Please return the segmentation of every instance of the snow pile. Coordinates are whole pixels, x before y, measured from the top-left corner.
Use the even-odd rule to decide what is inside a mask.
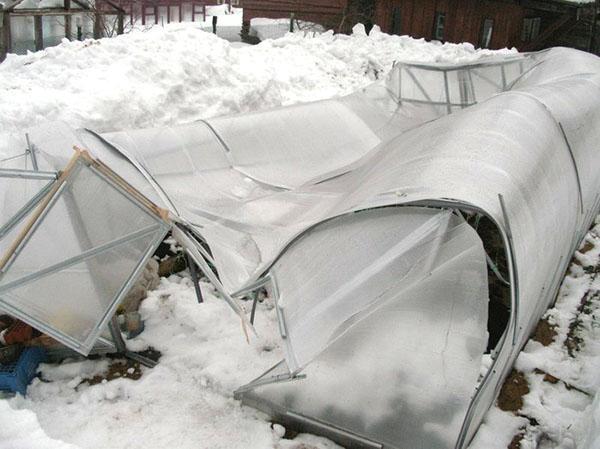
[[[193,24],[171,24],[164,28],[156,27],[144,32],[137,31],[111,39],[64,42],[58,46],[23,56],[10,55],[0,68],[0,154],[8,152],[8,147],[24,148],[23,133],[27,127],[49,121],[62,120],[75,127],[88,127],[100,132],[133,128],[180,124],[218,115],[250,111],[347,94],[385,75],[395,60],[428,61],[470,61],[489,54],[488,50],[477,51],[471,44],[447,44],[431,43],[402,36],[389,36],[375,29],[367,36],[360,25],[352,36],[326,34],[309,37],[292,33],[281,39],[264,42],[257,46],[233,47],[226,41],[200,30]]]

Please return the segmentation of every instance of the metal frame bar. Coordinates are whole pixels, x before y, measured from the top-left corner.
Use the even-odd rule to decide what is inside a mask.
[[[563,137],[569,153],[576,175],[576,179],[578,188],[579,196],[580,209],[582,216],[584,213],[583,195],[579,171],[577,166],[577,162],[574,153],[567,136],[563,126],[561,122],[555,119],[557,123]],[[553,114],[548,110],[553,117],[554,118]]]
[[[58,188],[50,200],[36,220],[25,236],[15,248],[5,264],[0,270],[0,281],[2,278],[4,273],[8,271],[14,261],[40,225],[42,224],[50,210],[51,210],[62,195],[66,187],[66,183],[62,183]]]
[[[258,387],[277,383],[281,383],[294,381],[304,379],[307,377],[305,374],[281,374],[266,378],[263,379],[262,376],[247,384],[237,389],[234,393],[235,395],[242,394],[248,391],[250,391]]]
[[[58,179],[58,173],[54,172],[36,171],[17,169],[4,169],[0,168],[0,178],[14,178],[31,179],[38,180],[36,179],[47,180],[54,180]]]
[[[189,269],[198,303],[203,303],[203,296],[200,287],[199,282],[199,278],[196,264],[187,251],[186,252],[186,258],[187,264]],[[252,324],[252,319],[251,322]]]
[[[155,221],[152,225],[87,251],[77,256],[47,268],[10,282],[0,288],[0,292],[5,292],[50,274],[64,268],[81,262],[130,241],[134,241],[155,234],[155,238],[145,251],[143,257],[136,266],[131,276],[126,280],[110,303],[109,308],[103,315],[93,331],[88,336],[84,342],[76,340],[72,337],[21,311],[12,305],[0,299],[1,306],[14,315],[32,323],[41,330],[62,341],[73,349],[83,354],[89,353],[98,337],[98,333],[106,326],[120,303],[140,275],[148,260],[152,255],[170,228],[170,226],[160,215],[151,213],[134,194],[102,172],[98,170],[80,153],[74,160],[72,167],[67,170],[68,174],[62,183],[47,203],[13,253],[9,262],[13,261],[35,232],[54,205],[68,184],[69,179],[78,174],[83,167],[91,168],[91,174],[99,177]],[[132,355],[128,351],[124,354],[143,363],[145,358],[136,354]],[[8,263],[4,268],[5,272],[9,267]]]
[[[119,193],[123,193],[123,189],[115,183],[113,179],[112,179],[104,173],[94,166],[88,165],[84,163],[83,165],[90,170],[99,177],[106,181],[113,189],[115,191]],[[155,219],[158,217],[146,207],[136,200],[133,203],[137,208],[148,216]],[[131,195],[130,198],[134,198]]]
[[[184,227],[180,226],[175,226],[173,229],[173,236],[185,248],[190,256],[205,274],[218,291],[223,297],[236,314],[238,314],[244,323],[247,321],[243,310],[226,291],[218,278],[208,265],[205,259],[203,258],[199,249],[200,246]]]
[[[146,168],[138,161],[130,156],[120,148],[106,140],[106,139],[99,134],[85,127],[84,130],[100,141],[100,142],[124,157],[135,167],[155,190],[163,202],[173,211],[179,216],[178,210],[175,206],[166,193]]]
[[[148,260],[154,253],[162,241],[169,230],[169,226],[161,223],[157,227],[156,231],[160,231],[155,240],[148,248],[143,257],[139,262],[131,276],[129,278],[123,285],[115,297],[112,302],[112,306],[107,310],[98,324],[96,329],[100,330],[109,323],[108,322],[114,314],[118,306],[138,279],[146,265]],[[90,334],[90,335],[84,344],[86,351],[92,348],[97,338]]]
[[[160,230],[160,226],[155,224],[142,229],[83,252],[78,255],[62,261],[58,263],[16,279],[6,284],[0,286],[0,294],[2,294],[28,283],[33,282],[55,273],[71,267],[103,253],[107,252],[116,247],[132,241],[140,239]]]
[[[404,69],[409,75],[417,87],[421,92],[429,103],[434,103],[434,102],[413,73],[410,71],[409,67],[405,66],[403,66]],[[446,103],[441,103],[444,104]]]
[[[431,101],[421,100],[416,99],[402,98],[402,102],[418,104],[430,105],[433,106],[439,106],[448,107],[446,106],[455,107],[459,107],[463,108],[477,104],[475,103],[462,104],[460,103],[451,103]]]
[[[507,260],[508,265],[509,263],[510,284],[511,290],[511,296],[518,298],[519,296],[519,284],[517,266],[514,251],[511,251]],[[506,237],[508,240],[511,248],[514,248],[514,243],[507,208],[502,194],[498,194],[498,197],[502,212],[505,226]],[[515,316],[515,328],[513,334],[513,338],[512,345],[516,345],[517,332],[519,320],[519,303],[515,301],[514,308],[510,314]]]
[[[25,135],[29,154],[31,158],[32,162],[32,166],[35,171],[38,171],[39,169],[36,155],[35,154],[35,147],[30,141],[29,135],[27,132]]]
[[[452,113],[451,101],[450,96],[448,80],[448,71],[443,71],[444,83],[444,87],[446,99],[446,103],[447,113],[450,114]]]
[[[253,292],[251,293],[252,305],[250,318],[250,322],[253,326],[255,321],[255,317],[258,301],[258,296],[257,292]]]
[[[261,278],[247,286],[231,294],[231,296],[235,298],[239,298],[245,296],[253,291],[266,285],[270,282],[270,278],[266,276]]]
[[[493,261],[487,252],[486,253],[486,260],[488,265],[493,272],[500,281],[507,286],[510,286],[510,282],[505,279],[500,272],[497,266]]]

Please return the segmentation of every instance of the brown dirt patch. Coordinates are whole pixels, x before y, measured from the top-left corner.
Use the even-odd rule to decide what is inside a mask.
[[[584,254],[588,252],[594,248],[594,244],[588,241],[585,241],[585,242],[579,251],[580,253]]]
[[[499,395],[497,402],[498,407],[503,411],[518,412],[523,406],[523,396],[529,393],[530,390],[526,379],[523,373],[513,369],[512,371],[505,381]]]
[[[121,378],[126,378],[134,380],[138,380],[142,375],[142,374],[139,362],[126,359],[119,359],[111,361],[107,372],[103,375],[98,375],[88,379],[82,380],[90,385],[95,385],[103,382],[104,381],[110,381]]]
[[[538,324],[533,335],[532,339],[540,343],[544,346],[548,346],[553,343],[557,333],[555,329],[557,327],[554,325],[549,323],[547,319],[543,319],[538,322]]]

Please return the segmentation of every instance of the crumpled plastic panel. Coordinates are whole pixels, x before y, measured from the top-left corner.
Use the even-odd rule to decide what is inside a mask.
[[[366,211],[334,219],[306,234],[287,251],[273,269],[283,308],[287,333],[288,362],[305,367],[306,379],[259,387],[248,394],[291,411],[341,428],[373,441],[394,447],[444,449],[454,446],[476,384],[487,341],[487,269],[482,243],[474,230],[461,219],[447,211],[407,207]]]
[[[0,308],[20,318],[72,348],[84,354],[88,353],[112,314],[118,302],[126,292],[126,286],[165,234],[166,226],[160,219],[134,201],[97,171],[79,160],[52,201],[44,210],[0,275]],[[12,232],[10,242],[16,237]]]

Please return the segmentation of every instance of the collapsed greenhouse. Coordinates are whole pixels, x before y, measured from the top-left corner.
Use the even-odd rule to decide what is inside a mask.
[[[296,429],[322,434],[348,447],[425,448],[463,448],[468,445],[537,320],[554,299],[570,259],[600,207],[600,109],[600,58],[565,48],[536,53],[490,58],[462,65],[396,63],[388,78],[345,97],[248,114],[221,117],[176,127],[102,134],[57,123],[30,131],[28,152],[0,170],[3,222],[0,227],[0,307],[85,355],[97,344],[111,345],[105,326],[148,258],[169,229],[250,330],[251,324],[239,300],[265,287],[274,299],[285,356],[282,362],[235,393],[239,400]]]

